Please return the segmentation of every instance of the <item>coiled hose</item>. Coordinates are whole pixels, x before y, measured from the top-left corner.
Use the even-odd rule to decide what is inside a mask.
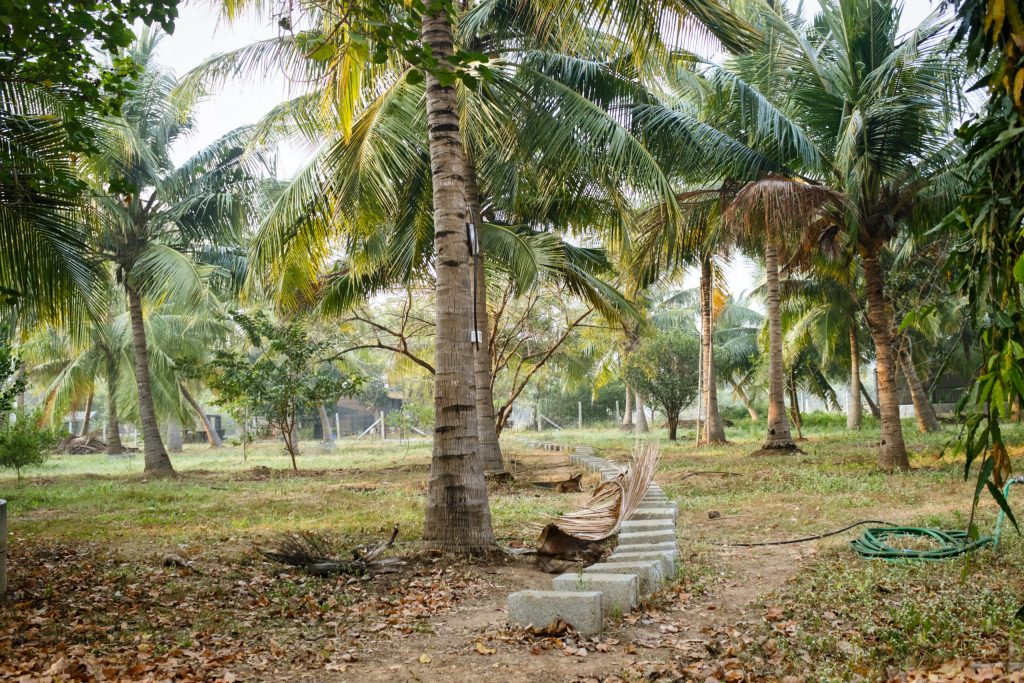
[[[851,542],[852,548],[862,557],[868,559],[938,561],[949,559],[978,549],[990,544],[997,546],[1005,513],[1001,508],[997,518],[993,536],[981,536],[972,539],[967,531],[903,526],[869,527],[860,537]],[[919,539],[930,542],[931,548],[907,548],[895,547],[888,542],[893,539]],[[1003,490],[1004,499],[1008,498],[1011,486],[1015,483],[1024,483],[1024,475],[1008,481]]]

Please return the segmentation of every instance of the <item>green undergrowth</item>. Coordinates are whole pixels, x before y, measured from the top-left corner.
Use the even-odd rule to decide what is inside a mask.
[[[773,663],[778,673],[810,674],[816,681],[886,680],[896,671],[919,668],[930,670],[952,660],[1020,662],[1024,657],[1024,622],[1016,616],[1024,603],[1024,544],[1015,533],[995,550],[984,550],[969,557],[943,562],[894,562],[861,560],[844,548],[834,548],[798,575],[784,590],[761,601],[769,617],[753,654]],[[945,519],[940,525],[954,524],[957,520]]]

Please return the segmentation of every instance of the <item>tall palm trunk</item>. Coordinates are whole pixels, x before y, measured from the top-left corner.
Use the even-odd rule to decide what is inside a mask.
[[[873,251],[863,256],[863,262],[868,304],[867,319],[875,347],[881,427],[881,438],[877,461],[879,468],[889,471],[910,469],[901,426],[895,372],[895,354],[891,331],[892,317],[884,292],[884,278],[877,252]]]
[[[20,419],[26,408],[26,402],[27,390],[24,389],[18,393],[16,399],[16,409]],[[19,362],[16,369],[15,376],[15,381],[21,381],[24,377],[26,372],[24,362]]]
[[[625,403],[622,421],[622,426],[625,428],[630,429],[634,428],[633,409],[632,401],[633,397],[633,393],[628,385],[625,385]]]
[[[144,443],[144,471],[153,474],[173,474],[174,470],[161,438],[152,396],[145,325],[140,295],[131,286],[126,286],[133,340],[134,370],[138,394],[139,413]]]
[[[474,351],[469,329],[472,311],[470,260],[466,231],[466,176],[455,89],[450,86],[442,86],[433,74],[427,73],[426,104],[434,209],[436,292],[435,429],[424,528],[424,540],[443,551],[464,552],[489,551],[497,547],[491,522],[483,470],[478,451]],[[433,56],[443,64],[453,53],[452,28],[445,10],[439,9],[424,17],[421,31],[424,44],[429,47]]]
[[[748,415],[752,421],[758,421],[760,417],[758,411],[756,410],[742,386],[736,383],[730,381],[730,385],[732,386],[734,392],[739,398],[748,412]]]
[[[767,434],[761,449],[797,450],[791,435],[789,422],[787,418],[784,398],[785,386],[779,277],[778,256],[775,246],[769,238],[765,248],[767,299],[767,313],[769,333],[769,376]]]
[[[222,446],[223,442],[220,436],[198,402],[194,398],[182,383],[178,384],[183,397],[189,404],[202,422],[207,437],[208,443],[211,448],[218,448]]]
[[[325,407],[322,403],[318,405],[318,413],[321,424],[322,436],[322,441],[334,443],[335,437],[332,431],[331,423]]]
[[[118,370],[116,362],[113,358],[108,357],[106,371],[107,393],[107,420],[105,434],[106,447],[104,452],[109,455],[123,454],[124,449],[119,432],[119,422],[116,401],[116,395],[118,380]]]
[[[918,426],[920,432],[925,433],[939,431],[940,426],[930,399],[916,371],[909,348],[910,340],[906,338],[898,351],[898,359],[911,394]]]
[[[643,398],[639,393],[634,391],[635,407],[635,431],[639,433],[649,433],[649,427],[644,406]]]
[[[847,430],[860,430],[862,423],[861,388],[859,358],[859,347],[857,337],[857,329],[855,324],[851,324],[849,328],[850,362],[849,401],[847,411]]]
[[[500,473],[505,472],[496,425],[492,383],[488,309],[483,249],[479,248],[473,257],[474,283],[474,326],[478,334],[474,349],[474,369],[476,392],[476,414],[479,456],[484,473]],[[467,185],[471,214],[470,220],[474,223],[479,234],[482,210],[473,159],[467,155],[465,160]]]
[[[87,397],[83,421],[80,433],[81,436],[88,436],[91,426],[91,417],[94,394],[91,389]]]
[[[701,333],[703,392],[703,403],[705,418],[702,427],[701,444],[726,443],[723,421],[718,406],[716,380],[714,368],[713,319],[713,296],[712,265],[710,256],[705,256],[701,263],[700,297],[701,315]]]
[[[802,422],[799,403],[798,389],[796,379],[796,370],[791,370],[789,386],[791,417],[792,423],[796,428],[799,441],[804,439],[802,432]]]
[[[168,422],[167,431],[167,447],[169,452],[182,452],[183,448],[183,442],[181,428],[176,419],[172,419]]]
[[[877,419],[880,419],[880,411],[876,403],[867,390],[863,383],[861,383],[860,388],[862,397],[867,403],[872,416]]]

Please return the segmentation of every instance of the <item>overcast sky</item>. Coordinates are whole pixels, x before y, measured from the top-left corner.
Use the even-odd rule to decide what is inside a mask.
[[[231,50],[278,34],[272,18],[259,19],[251,18],[229,24],[220,18],[212,2],[189,2],[180,6],[174,34],[164,38],[160,46],[160,58],[180,76],[215,54]],[[193,136],[175,149],[175,157],[180,161],[224,134],[239,126],[254,122],[288,95],[284,79],[278,76],[263,83],[230,83],[221,88],[199,106],[197,113],[198,129]],[[733,292],[739,293],[750,288],[753,282],[752,265],[744,259],[737,259],[725,270]],[[932,10],[935,3],[931,0],[905,0],[902,23],[905,30],[916,25]],[[282,175],[288,176],[300,167],[306,153],[293,148],[281,149],[279,170]],[[816,0],[802,2],[804,14],[811,17],[819,7]],[[794,0],[786,0],[793,8],[801,4]]]

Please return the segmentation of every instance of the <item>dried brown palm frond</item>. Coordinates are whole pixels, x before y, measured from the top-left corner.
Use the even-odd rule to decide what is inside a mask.
[[[398,534],[398,526],[395,525],[389,538],[371,547],[359,547],[351,551],[353,560],[339,560],[340,548],[324,535],[308,531],[282,534],[269,548],[260,551],[263,556],[274,561],[302,568],[309,573],[321,576],[340,574],[363,576],[393,571],[396,567],[406,564],[401,558],[381,558],[381,554],[393,545]]]
[[[842,194],[823,186],[780,176],[769,176],[760,180],[748,183],[736,193],[722,217],[723,225],[728,232],[737,235],[740,242],[758,242],[769,236],[776,240],[777,246],[781,248],[788,244],[800,244],[807,238],[809,230],[824,217],[842,212],[846,202]]]
[[[637,444],[630,458],[626,471],[613,479],[599,484],[583,508],[563,515],[554,521],[552,525],[565,534],[584,541],[599,541],[610,537],[640,504],[652,482],[658,459],[658,443],[651,441]],[[541,534],[541,545],[548,534]]]

